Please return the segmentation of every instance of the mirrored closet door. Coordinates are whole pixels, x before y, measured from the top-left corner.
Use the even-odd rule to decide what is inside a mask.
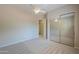
[[[50,40],[54,40],[53,41],[65,44],[65,45],[74,46],[74,13],[68,13],[66,14],[60,15],[58,19],[50,20]]]
[[[59,30],[60,28],[58,27],[60,27],[59,23],[57,19],[53,20],[50,20],[50,40],[52,40],[56,42],[60,42],[59,37],[60,32],[59,34],[60,31]]]

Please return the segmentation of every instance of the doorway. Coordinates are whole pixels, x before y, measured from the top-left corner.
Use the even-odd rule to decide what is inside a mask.
[[[39,34],[40,38],[46,39],[46,20],[47,19],[43,18],[39,20]]]

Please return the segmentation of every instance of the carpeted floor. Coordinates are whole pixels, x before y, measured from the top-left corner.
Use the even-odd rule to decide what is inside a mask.
[[[79,50],[72,47],[61,44],[53,42],[53,41],[44,40],[36,39],[32,39],[34,40],[30,40],[20,43],[9,46],[1,48],[0,49],[0,54],[75,54],[79,53]]]

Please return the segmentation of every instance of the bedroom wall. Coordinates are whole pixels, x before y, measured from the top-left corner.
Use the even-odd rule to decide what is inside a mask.
[[[65,14],[65,13],[75,12],[75,20],[74,20],[74,26],[75,27],[74,30],[76,30],[74,31],[75,32],[74,45],[75,48],[79,48],[79,7],[78,7],[79,5],[65,5],[65,6],[56,9],[49,12],[48,12],[48,19],[49,21],[52,20],[60,15]],[[49,29],[49,39],[50,39],[50,29]],[[50,25],[49,25],[49,28],[50,28]],[[49,23],[50,24],[50,23]]]
[[[27,11],[24,11],[14,6],[10,5],[0,5],[0,47],[2,47],[17,43],[32,39],[39,37],[38,36],[38,23],[36,19],[36,18],[32,12],[29,13],[27,9],[25,10]]]

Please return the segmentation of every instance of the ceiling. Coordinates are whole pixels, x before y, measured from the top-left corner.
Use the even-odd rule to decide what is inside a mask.
[[[57,8],[64,6],[66,4],[33,4],[33,7],[42,9],[43,10],[47,12],[48,12]]]
[[[46,13],[39,12],[41,13],[35,14],[33,9],[36,8],[38,8],[46,12],[48,12],[55,9],[63,6],[67,4],[16,4],[18,5],[13,5],[15,6],[21,10],[25,11],[23,12],[29,12],[27,13],[35,15],[39,18],[41,17]]]
[[[19,5],[15,5],[18,7],[24,10],[31,11],[33,11],[33,8],[38,8],[47,12],[48,12],[57,8],[64,6],[66,4],[21,4]]]

